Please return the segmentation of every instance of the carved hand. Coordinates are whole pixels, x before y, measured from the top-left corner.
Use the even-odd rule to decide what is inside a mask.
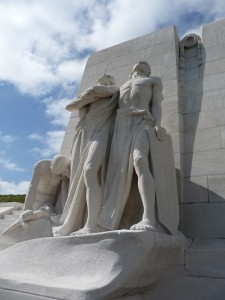
[[[24,221],[28,221],[30,219],[33,214],[33,210],[25,210],[21,215],[22,220]]]
[[[163,141],[165,140],[166,131],[165,128],[158,126],[155,127],[156,132],[156,136],[158,140]]]

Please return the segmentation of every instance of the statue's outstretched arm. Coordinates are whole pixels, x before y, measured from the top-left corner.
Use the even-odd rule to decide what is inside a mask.
[[[109,86],[97,85],[99,86],[94,86],[90,88],[89,88],[79,95],[78,98],[70,102],[66,107],[67,110],[71,112],[74,110],[78,110],[82,108],[88,104],[95,102],[99,100],[99,98],[104,98],[109,97],[113,95],[119,91],[119,88],[114,85]]]
[[[93,89],[95,96],[100,97],[109,97],[113,95],[119,91],[119,88],[118,87],[114,85],[107,86],[101,85],[97,85],[99,86],[94,86]]]

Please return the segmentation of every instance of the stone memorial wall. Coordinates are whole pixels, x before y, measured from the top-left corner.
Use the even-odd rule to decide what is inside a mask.
[[[172,137],[177,177],[177,183],[181,214],[180,229],[188,238],[225,238],[225,232],[225,187],[225,165],[223,161],[225,157],[225,85],[225,56],[224,52],[225,40],[225,19],[202,26],[202,38],[194,34],[189,35],[180,40],[174,26],[123,43],[98,52],[91,55],[87,63],[80,86],[78,94],[95,83],[97,77],[105,72],[114,76],[118,87],[126,81],[135,62],[142,60],[148,61],[154,75],[161,77],[163,84],[163,97],[162,108],[163,112],[162,125]],[[78,116],[73,112],[69,122],[61,149],[61,154],[69,156],[75,125],[78,121]]]

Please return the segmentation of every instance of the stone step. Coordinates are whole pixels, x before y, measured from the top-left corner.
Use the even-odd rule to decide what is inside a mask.
[[[18,216],[21,214],[22,210],[22,209],[18,210],[13,210],[12,214]]]
[[[17,215],[11,214],[9,215],[4,215],[3,219],[8,220],[12,220],[13,221],[17,220],[19,216]]]
[[[16,210],[21,209],[24,207],[24,204],[16,202],[0,202],[0,207],[10,207]]]
[[[7,219],[0,219],[0,229],[4,229],[8,227],[8,226],[14,222],[13,220]]]
[[[0,218],[1,218],[6,214],[11,214],[13,210],[13,208],[11,207],[0,207]]]
[[[187,274],[193,276],[199,276],[219,278],[225,278],[225,239],[195,239],[192,244],[185,252],[185,263]]]

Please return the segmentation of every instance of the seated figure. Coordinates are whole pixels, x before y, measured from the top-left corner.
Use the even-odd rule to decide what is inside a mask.
[[[2,234],[6,235],[11,232],[20,226],[24,226],[28,221],[36,220],[42,218],[51,218],[49,217],[61,213],[67,197],[69,181],[70,171],[70,160],[66,157],[61,155],[57,155],[51,160],[44,160],[37,162],[34,168],[32,177],[25,200],[24,209],[20,216],[18,220],[8,227]]]

